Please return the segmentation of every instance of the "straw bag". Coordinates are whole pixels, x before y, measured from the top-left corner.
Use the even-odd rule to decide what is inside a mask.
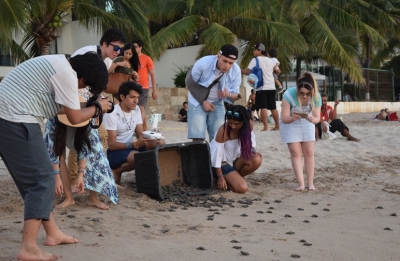
[[[109,73],[107,88],[104,92],[111,94],[117,94],[120,86],[123,82],[127,82],[130,78],[130,75],[122,73],[118,73],[112,72],[114,73]]]

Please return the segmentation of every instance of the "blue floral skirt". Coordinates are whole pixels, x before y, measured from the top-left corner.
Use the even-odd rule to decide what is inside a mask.
[[[78,155],[78,159],[86,159],[86,169],[84,177],[84,182],[85,188],[102,194],[109,198],[114,204],[118,204],[118,192],[115,181],[100,139],[97,129],[93,129],[89,126],[89,136],[91,147],[91,151],[84,145],[82,150]],[[59,164],[59,158],[54,155],[54,134],[56,125],[56,121],[55,117],[47,120],[46,127],[44,133],[44,139],[52,164]]]

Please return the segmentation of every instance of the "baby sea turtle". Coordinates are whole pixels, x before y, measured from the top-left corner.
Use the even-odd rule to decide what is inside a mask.
[[[301,239],[299,242],[305,243],[306,241],[307,240]]]
[[[305,210],[303,208],[299,208],[296,210],[303,211]]]
[[[68,218],[75,218],[75,215],[67,215]]]
[[[217,211],[218,212],[214,212],[214,214],[221,214],[221,213]]]
[[[301,256],[297,254],[292,254],[291,257],[294,258],[300,258]]]
[[[317,216],[319,215],[314,214],[310,217],[315,218],[319,217]]]
[[[287,218],[293,217],[291,215],[287,214],[285,214],[284,217],[289,217]]]
[[[303,245],[306,246],[312,246],[312,244],[310,243],[305,242]]]
[[[395,213],[391,213],[390,216],[397,216],[397,214]]]
[[[330,211],[330,209],[326,208],[324,208],[323,211]]]
[[[383,209],[383,207],[379,206],[377,206],[376,209]]]
[[[247,217],[248,215],[244,213],[245,214],[240,215],[243,217]]]
[[[264,201],[264,204],[271,204],[267,201]]]
[[[232,243],[242,243],[240,241],[234,240],[229,241]]]
[[[148,228],[149,228],[151,227],[147,224],[143,224],[143,227]]]
[[[305,223],[310,223],[310,221],[306,220],[302,221]]]
[[[286,233],[286,234],[291,235],[295,234],[295,232],[291,231],[287,232]]]
[[[212,217],[208,217],[207,220],[213,221],[215,219]]]
[[[226,229],[226,227],[224,226],[219,226],[220,229]]]
[[[232,248],[240,250],[241,249],[243,248],[240,246],[233,246]]]
[[[276,200],[273,202],[277,203],[281,203],[283,201],[279,200]]]
[[[249,253],[244,251],[240,251],[242,255],[247,256],[249,255]]]
[[[272,211],[268,210],[267,212],[266,210],[266,213],[270,213],[271,215]]]
[[[312,205],[318,205],[318,202],[311,202]]]
[[[275,208],[271,206],[271,207],[268,208],[272,210],[273,209],[275,209]]]
[[[64,211],[59,214],[61,215],[66,215],[67,213],[67,211]]]
[[[260,211],[256,211],[256,213],[263,214],[265,212],[258,210]]]
[[[266,221],[265,220],[259,219],[256,221],[261,223]]]
[[[201,246],[200,246],[195,249],[199,250],[205,250],[205,248]]]
[[[391,228],[387,227],[385,227],[384,230],[393,231]]]
[[[271,220],[270,223],[279,223],[275,220]]]
[[[234,224],[233,227],[242,227],[240,225]]]

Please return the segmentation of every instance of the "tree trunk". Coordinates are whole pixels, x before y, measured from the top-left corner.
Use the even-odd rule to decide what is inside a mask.
[[[49,50],[51,42],[45,42],[47,43],[43,43],[40,47],[40,55],[47,55],[49,54]]]
[[[370,56],[371,50],[370,52],[371,46],[371,41],[369,37],[367,35],[366,40],[366,59],[364,65],[364,67],[369,69],[370,67]],[[365,91],[366,89],[365,96],[365,100],[368,101],[370,100],[370,71],[368,70],[364,70],[364,76],[366,80],[366,86]]]
[[[297,57],[296,62],[296,86],[297,84],[297,80],[300,78],[301,74],[301,65],[302,57]]]

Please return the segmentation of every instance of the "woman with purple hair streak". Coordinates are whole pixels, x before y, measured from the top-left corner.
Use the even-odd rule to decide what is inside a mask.
[[[246,108],[240,105],[233,105],[227,111],[225,115],[225,122],[220,127],[214,138],[210,144],[211,160],[214,176],[217,180],[218,188],[222,190],[227,190],[228,188],[237,193],[247,193],[248,187],[244,177],[252,173],[259,168],[262,162],[262,156],[254,150],[256,145],[254,133],[252,130],[252,123],[247,112]]]

